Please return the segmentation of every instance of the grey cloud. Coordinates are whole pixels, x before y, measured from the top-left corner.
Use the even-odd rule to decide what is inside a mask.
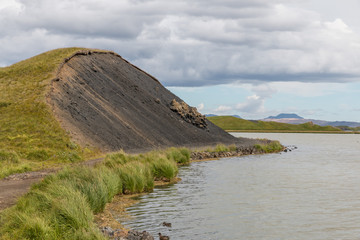
[[[360,71],[360,37],[349,30],[344,22],[340,20],[333,22],[325,22],[314,12],[288,7],[285,1],[275,0],[227,0],[223,1],[213,0],[182,0],[178,1],[156,0],[128,0],[115,1],[74,0],[70,1],[40,0],[29,1],[21,0],[22,7],[0,9],[0,50],[2,54],[1,65],[9,64],[53,48],[76,46],[99,48],[113,50],[158,78],[167,86],[198,86],[222,84],[235,82],[254,83],[280,81],[328,82],[359,81]]]

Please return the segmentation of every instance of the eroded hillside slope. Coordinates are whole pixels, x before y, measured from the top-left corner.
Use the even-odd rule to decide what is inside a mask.
[[[52,84],[48,97],[48,103],[52,106],[55,115],[64,129],[68,131],[74,140],[83,146],[92,145],[106,151],[112,151],[122,149],[126,151],[135,151],[172,146],[202,146],[222,143],[229,144],[241,142],[207,120],[193,108],[190,107],[160,84],[158,80],[128,62],[115,53],[90,51],[80,52],[65,60]]]

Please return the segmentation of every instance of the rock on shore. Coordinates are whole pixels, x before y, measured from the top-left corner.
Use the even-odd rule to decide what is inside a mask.
[[[118,229],[113,230],[111,227],[104,227],[100,229],[103,234],[110,239],[117,240],[154,240],[154,237],[149,233],[145,231],[139,232],[141,231],[129,230],[127,233],[122,230]]]

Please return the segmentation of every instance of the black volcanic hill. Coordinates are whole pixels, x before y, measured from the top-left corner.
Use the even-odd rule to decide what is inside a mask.
[[[211,145],[219,143],[230,144],[237,143],[252,144],[251,140],[240,140],[232,136],[210,122],[203,116],[165,88],[158,80],[125,60],[115,53],[96,51],[82,51],[66,59],[60,68],[56,79],[53,80],[48,98],[48,103],[53,106],[53,110],[56,117],[60,122],[62,127],[67,130],[75,141],[84,146],[89,145],[98,147],[103,150],[110,151],[122,149],[126,151],[134,151],[173,146],[186,146],[191,147]]]

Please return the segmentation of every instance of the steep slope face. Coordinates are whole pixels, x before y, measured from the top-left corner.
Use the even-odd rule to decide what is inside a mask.
[[[62,125],[79,144],[96,146],[105,151],[112,151],[122,149],[126,151],[133,151],[150,149],[158,147],[177,146],[201,146],[219,143],[233,144],[240,141],[207,120],[193,108],[190,107],[160,84],[158,80],[126,61],[116,54],[111,53],[89,51],[76,54],[66,60],[59,70],[57,78],[53,80],[48,99],[49,104],[52,105],[54,113]]]

